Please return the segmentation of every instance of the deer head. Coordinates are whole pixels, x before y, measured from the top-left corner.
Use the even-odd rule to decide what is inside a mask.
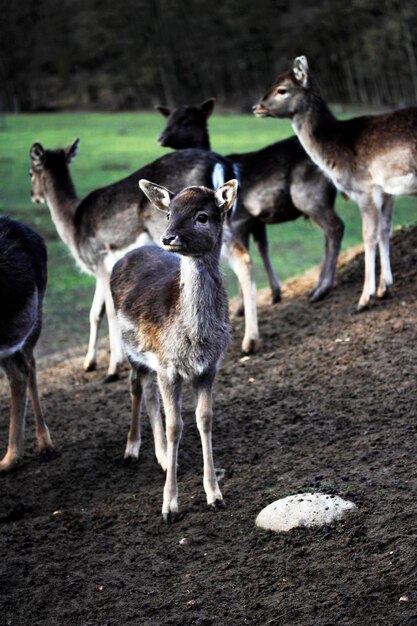
[[[258,117],[291,117],[300,112],[305,108],[311,84],[311,78],[307,60],[305,56],[295,57],[292,69],[279,75],[271,89],[265,94],[260,102],[253,107],[254,114]]]
[[[174,194],[167,189],[141,178],[139,185],[142,190],[155,207],[165,212],[169,223],[161,238],[162,245],[165,249],[187,256],[202,256],[212,251],[216,244],[221,242],[222,225],[225,213],[232,207],[236,196],[238,183],[233,179],[219,187],[216,191],[203,187],[188,187],[178,193]]]
[[[165,128],[158,138],[159,143],[163,146],[175,149],[182,149],[191,147],[203,147],[203,143],[207,140],[207,121],[213,111],[215,99],[211,98],[198,105],[184,105],[171,110],[171,109],[165,106],[158,105],[155,107],[167,120]]]
[[[28,172],[32,182],[31,198],[33,202],[42,203],[46,201],[45,195],[47,187],[46,182],[48,172],[53,170],[58,172],[73,160],[77,154],[79,149],[79,139],[75,139],[73,143],[61,150],[45,150],[41,143],[36,142],[32,145],[30,150],[31,168]]]

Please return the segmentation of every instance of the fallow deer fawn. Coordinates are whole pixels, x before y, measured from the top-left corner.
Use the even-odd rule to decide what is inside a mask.
[[[143,392],[154,432],[157,458],[167,471],[162,510],[164,521],[172,521],[178,514],[177,457],[183,425],[181,414],[181,388],[184,380],[190,381],[195,390],[197,398],[196,417],[202,443],[204,466],[204,485],[208,504],[213,507],[223,506],[223,500],[216,477],[212,451],[212,387],[217,369],[227,345],[229,330],[227,298],[223,287],[219,264],[224,216],[232,206],[237,192],[237,181],[231,180],[214,191],[204,187],[189,187],[175,194],[160,186],[141,179],[140,187],[154,205],[166,214],[168,224],[161,238],[164,249],[144,246],[129,253],[114,266],[111,281],[112,293],[125,347],[132,369],[131,389],[132,419],[125,456],[138,458],[140,442],[139,411]],[[165,442],[159,410],[155,377],[157,379],[165,410],[167,447],[165,452]]]
[[[108,318],[110,343],[110,362],[106,382],[117,379],[119,368],[123,360],[123,351],[110,291],[110,275],[113,264],[127,252],[144,243],[158,242],[166,224],[162,216],[153,210],[146,196],[137,189],[137,181],[143,177],[156,179],[175,190],[194,184],[212,187],[214,175],[220,172],[222,176],[231,177],[233,173],[231,163],[216,153],[199,150],[188,150],[166,155],[116,183],[94,191],[80,201],[77,196],[68,166],[79,151],[79,139],[64,149],[47,150],[39,143],[34,143],[30,151],[33,202],[47,202],[54,223],[61,238],[67,245],[80,268],[96,278],[96,289],[90,313],[90,340],[83,367],[87,371],[95,369],[97,339],[100,322],[105,309]],[[245,333],[242,344],[242,352],[251,352],[256,349],[259,340],[256,303],[256,289],[252,274],[252,263],[249,254],[228,229],[225,233],[222,255],[237,275],[244,294],[245,314]]]
[[[5,217],[0,217],[0,367],[5,373],[9,381],[11,397],[11,406],[8,449],[0,464],[0,471],[7,471],[13,469],[21,458],[23,451],[28,387],[36,422],[36,436],[41,454],[48,460],[56,454],[41,408],[37,386],[36,363],[33,353],[42,328],[42,308],[47,279],[47,254],[43,240],[31,228]]]
[[[280,301],[280,286],[270,259],[266,225],[291,221],[303,215],[310,218],[323,229],[325,241],[325,256],[317,283],[309,295],[310,301],[314,302],[323,298],[334,285],[339,253],[345,225],[334,210],[336,191],[334,186],[308,156],[295,136],[256,151],[226,156],[238,167],[240,188],[237,206],[229,215],[229,224],[234,234],[245,247],[249,249],[249,238],[253,236],[267,272],[272,294],[272,302]],[[161,145],[175,149],[193,148],[210,149],[210,143],[207,122],[216,101],[212,98],[198,105],[183,105],[173,109],[163,106],[156,107],[167,119],[165,127],[158,139]]]
[[[417,193],[417,106],[386,114],[363,116],[344,121],[337,120],[330,111],[322,97],[317,83],[309,69],[306,57],[300,56],[295,59],[292,69],[279,75],[271,89],[254,109],[256,116],[289,117],[302,145],[311,158],[342,192],[358,203],[361,212],[365,255],[365,276],[363,290],[357,307],[360,311],[368,306],[375,291],[378,298],[386,297],[393,282],[390,264],[389,244],[395,195],[413,195]],[[381,264],[381,274],[377,292],[375,276],[375,258],[378,245]]]

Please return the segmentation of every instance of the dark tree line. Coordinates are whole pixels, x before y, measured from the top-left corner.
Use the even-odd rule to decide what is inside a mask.
[[[286,68],[295,55],[306,54],[329,101],[397,106],[417,102],[417,3],[413,0],[287,0],[224,0],[220,2],[203,0],[30,0],[18,1],[1,0],[0,37],[0,104],[5,111],[26,111],[53,108],[88,108],[113,110],[149,107],[156,103],[195,102],[214,95],[222,106],[245,110],[263,93],[278,70]]]

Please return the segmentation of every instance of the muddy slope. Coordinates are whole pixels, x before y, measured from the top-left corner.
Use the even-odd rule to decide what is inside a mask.
[[[417,229],[407,229],[393,238],[393,268],[396,281],[392,299],[380,302],[363,315],[353,314],[363,278],[362,256],[350,260],[340,271],[338,288],[325,302],[311,306],[306,301],[309,278],[287,283],[282,305],[260,307],[263,352],[245,361],[240,360],[241,321],[235,323],[235,332],[217,383],[215,399],[214,447],[216,467],[225,471],[221,486],[228,508],[216,513],[206,510],[202,481],[202,458],[190,397],[184,403],[185,428],[179,456],[179,484],[182,519],[170,528],[162,525],[160,515],[164,477],[154,459],[149,423],[144,419],[141,459],[137,465],[126,467],[121,462],[129,418],[127,368],[120,382],[107,386],[100,384],[106,369],[106,351],[101,350],[99,371],[89,375],[81,373],[82,357],[47,365],[39,372],[43,402],[53,436],[61,451],[61,457],[47,465],[37,458],[30,412],[25,460],[15,473],[0,478],[0,625],[20,626],[225,625],[417,625],[417,382]],[[254,529],[254,517],[271,500],[307,489],[320,490],[350,498],[358,505],[358,514],[340,523],[318,530],[298,530],[279,535]],[[1,382],[0,441],[4,450],[7,436],[8,414],[6,388]]]

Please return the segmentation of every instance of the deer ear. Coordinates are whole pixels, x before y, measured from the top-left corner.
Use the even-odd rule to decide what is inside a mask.
[[[238,187],[238,182],[236,179],[232,179],[221,186],[215,191],[215,201],[218,207],[222,209],[225,212],[232,208],[237,195]]]
[[[293,65],[293,74],[295,79],[300,83],[302,87],[307,87],[308,83],[309,74],[309,70],[307,58],[304,56],[300,56],[295,58]]]
[[[173,195],[169,190],[161,186],[146,180],[147,179],[141,179],[139,182],[139,186],[140,188],[154,206],[162,211],[167,212],[169,209],[170,202]]]
[[[199,107],[207,119],[212,114],[216,100],[215,98],[210,98],[200,104]]]
[[[155,107],[154,108],[160,112],[164,117],[169,117],[169,116],[171,112],[169,107],[161,105],[155,105]]]
[[[34,169],[42,169],[45,159],[45,150],[39,142],[35,142],[31,147],[30,152],[30,156]]]
[[[80,144],[80,142],[79,138],[76,138],[70,145],[65,148],[64,149],[65,154],[67,163],[71,163],[78,153]]]

